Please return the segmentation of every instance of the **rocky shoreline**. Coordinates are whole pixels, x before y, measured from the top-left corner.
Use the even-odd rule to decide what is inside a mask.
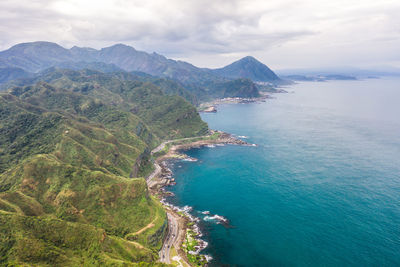
[[[186,206],[181,208],[173,205],[167,202],[167,197],[173,196],[173,193],[168,191],[166,187],[175,185],[176,181],[173,177],[173,173],[169,166],[169,162],[172,160],[176,160],[197,161],[197,159],[190,157],[183,152],[186,150],[208,146],[210,147],[226,145],[256,146],[233,136],[234,135],[219,131],[210,131],[210,137],[214,134],[218,134],[218,138],[212,139],[204,139],[172,145],[168,150],[167,153],[155,159],[154,163],[157,168],[161,168],[159,175],[157,175],[149,185],[150,191],[159,198],[161,203],[175,216],[180,218],[185,229],[179,229],[187,232],[184,238],[181,237],[179,241],[180,249],[177,249],[179,254],[188,264],[189,262],[187,253],[194,255],[202,255],[204,265],[212,259],[212,257],[208,255],[203,255],[199,253],[208,246],[207,242],[201,239],[202,235],[198,223],[200,222],[200,218],[194,216],[190,213],[191,207]],[[217,215],[210,216],[208,211],[204,211],[205,219],[215,220],[225,225],[229,225],[229,221],[224,217]],[[194,239],[194,251],[183,251],[187,248],[188,244],[183,243],[188,240],[188,237]],[[187,247],[183,249],[182,245]]]
[[[183,151],[195,148],[199,148],[207,146],[235,145],[248,146],[256,146],[233,136],[233,135],[224,132],[218,131],[211,131],[211,135],[217,133],[220,135],[217,139],[204,139],[191,142],[187,143],[172,145],[166,154],[159,157],[155,159],[155,163],[161,167],[161,172],[155,183],[152,184],[151,189],[155,188],[156,189],[162,188],[169,185],[173,185],[176,179],[172,178],[172,172],[167,165],[167,161],[173,159],[179,159],[189,161],[197,161],[197,159],[192,158],[181,152]]]
[[[226,104],[238,104],[255,103],[266,102],[267,98],[268,99],[274,98],[271,95],[263,92],[262,91],[261,96],[253,98],[233,97],[218,99],[211,102],[204,103],[200,105],[199,109],[199,112],[212,113],[213,113],[217,112],[217,108],[219,105]]]

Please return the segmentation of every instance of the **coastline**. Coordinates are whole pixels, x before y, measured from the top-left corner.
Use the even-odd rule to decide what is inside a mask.
[[[208,246],[207,242],[201,239],[202,235],[198,224],[200,219],[190,214],[191,207],[186,206],[182,208],[173,205],[165,199],[173,194],[167,191],[165,187],[175,185],[176,183],[171,170],[168,166],[168,161],[175,160],[197,161],[182,152],[186,150],[208,146],[227,145],[257,146],[237,138],[230,134],[223,132],[210,130],[210,134],[206,136],[165,141],[152,151],[155,169],[146,179],[150,193],[158,198],[164,207],[167,214],[169,228],[160,251],[160,262],[171,263],[170,259],[179,263],[179,266],[205,266],[213,257],[199,253]],[[175,249],[177,256],[170,257],[171,248]],[[225,218],[220,217],[218,222],[229,224]]]
[[[213,113],[217,112],[217,108],[219,105],[228,104],[242,104],[255,103],[259,103],[266,102],[267,99],[271,99],[273,98],[271,94],[271,93],[264,92],[260,92],[260,96],[258,97],[253,98],[235,97],[230,97],[219,99],[218,99],[200,104],[199,109],[198,107],[199,112],[212,113]]]

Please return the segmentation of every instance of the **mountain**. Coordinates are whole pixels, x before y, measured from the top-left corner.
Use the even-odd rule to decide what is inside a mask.
[[[234,92],[238,90],[226,90],[233,84],[239,84],[242,82],[232,83],[230,81],[236,79],[245,78],[255,81],[266,81],[272,83],[278,83],[281,81],[268,67],[251,57],[247,57],[223,68],[214,70],[209,69],[199,68],[189,63],[182,61],[176,61],[165,57],[156,53],[147,53],[122,44],[118,44],[98,50],[92,48],[82,47],[73,47],[70,49],[66,49],[56,44],[47,42],[34,42],[32,43],[25,43],[16,45],[7,50],[0,53],[0,67],[5,67],[20,68],[28,72],[33,72],[38,73],[48,68],[57,67],[78,70],[87,68],[107,72],[123,71],[132,72],[142,72],[158,77],[171,79],[179,82],[186,88],[200,101],[207,101],[213,98],[219,98],[224,96],[228,92]],[[240,88],[241,92],[240,96],[249,97],[253,94],[254,86],[249,83],[247,88],[248,94],[242,84]],[[228,97],[237,97],[240,95],[232,93]]]
[[[65,61],[67,62],[62,62],[56,65],[59,68],[75,70],[80,70],[87,69],[94,70],[106,73],[113,72],[118,72],[125,71],[113,64],[109,64],[102,62],[95,62],[75,61],[77,62]]]
[[[231,78],[245,78],[249,79],[253,81],[262,82],[277,82],[281,79],[269,68],[264,64],[260,62],[253,57],[247,56],[229,65],[219,69],[212,70],[212,72],[220,76]]]
[[[183,82],[190,81],[196,82],[206,79],[218,79],[208,71],[196,67],[186,62],[172,60],[155,53],[151,54],[137,50],[132,47],[122,44],[118,44],[99,50],[87,48],[74,47],[70,49],[66,49],[57,44],[48,42],[33,42],[31,43],[24,43],[16,45],[7,50],[0,53],[0,66],[21,68],[30,72],[38,72],[51,67],[57,66],[61,67],[66,66],[70,67],[85,62],[91,62],[89,63],[99,62],[113,65],[126,71],[141,71],[152,75],[176,79]]]
[[[10,67],[15,67],[23,69],[29,72],[37,72],[45,69],[49,67],[54,66],[62,62],[71,61],[71,53],[69,50],[62,47],[57,44],[49,42],[33,42],[31,43],[24,43],[18,44],[14,46],[7,50],[0,52],[0,61],[2,65]]]
[[[142,51],[139,51],[130,46],[122,44],[117,44],[112,46],[104,48],[100,50],[89,50],[86,48],[75,47],[70,50],[75,58],[79,57],[81,60],[88,61],[97,61],[115,65],[127,71],[138,71],[161,77],[166,77],[174,79],[184,83],[188,83],[201,82],[205,80],[220,80],[221,78],[204,69],[198,68],[189,63],[182,61],[176,61],[155,53],[150,54]]]
[[[223,82],[215,82],[206,86],[206,94],[214,98],[227,98],[231,97],[250,98],[259,97],[260,93],[257,86],[249,79],[240,78],[240,79],[231,80]]]
[[[104,63],[84,63],[76,65],[71,65],[70,68],[64,68],[52,67],[36,74],[30,74],[29,78],[22,78],[13,80],[6,83],[0,84],[0,90],[10,88],[16,86],[22,86],[28,84],[33,84],[42,81],[51,83],[52,82],[63,77],[69,79],[75,75],[81,75],[84,73],[95,73],[100,74],[104,73],[104,77],[114,77],[123,80],[133,80],[145,82],[149,82],[158,86],[165,95],[175,95],[180,96],[195,105],[199,104],[199,100],[197,96],[188,91],[186,87],[177,81],[170,79],[157,77],[141,72],[126,72],[121,70],[116,66]],[[89,80],[87,76],[85,80]],[[83,66],[83,69],[78,67]],[[200,92],[200,88],[199,90],[196,92]]]
[[[35,75],[32,73],[28,72],[23,69],[14,67],[5,67],[1,68],[0,66],[0,84],[5,83],[9,81],[17,79],[33,77]]]

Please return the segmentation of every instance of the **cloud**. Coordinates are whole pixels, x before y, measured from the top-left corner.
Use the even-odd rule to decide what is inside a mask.
[[[67,47],[75,45],[99,48],[121,42],[149,52],[155,51],[171,57],[185,59],[202,66],[214,66],[226,64],[240,56],[250,54],[256,56],[265,62],[280,67],[287,67],[315,65],[329,65],[349,63],[353,65],[383,63],[397,64],[398,58],[395,47],[400,44],[400,5],[398,1],[346,0],[327,1],[307,0],[302,1],[292,0],[255,0],[251,1],[239,0],[146,0],[1,0],[0,5],[0,49],[5,49],[16,43],[29,41],[44,40],[56,42]]]

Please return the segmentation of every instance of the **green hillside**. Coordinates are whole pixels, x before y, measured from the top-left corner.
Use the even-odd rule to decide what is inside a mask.
[[[115,75],[89,71],[55,71],[48,74],[47,82],[43,81],[14,87],[0,97],[0,265],[22,266],[146,266],[155,264],[166,228],[166,215],[160,203],[149,194],[144,177],[152,168],[149,152],[164,139],[202,135],[208,131],[207,124],[202,121],[194,107],[182,97],[174,95],[165,95],[160,87],[150,82],[122,79]],[[155,225],[143,231],[139,231],[150,224]]]

